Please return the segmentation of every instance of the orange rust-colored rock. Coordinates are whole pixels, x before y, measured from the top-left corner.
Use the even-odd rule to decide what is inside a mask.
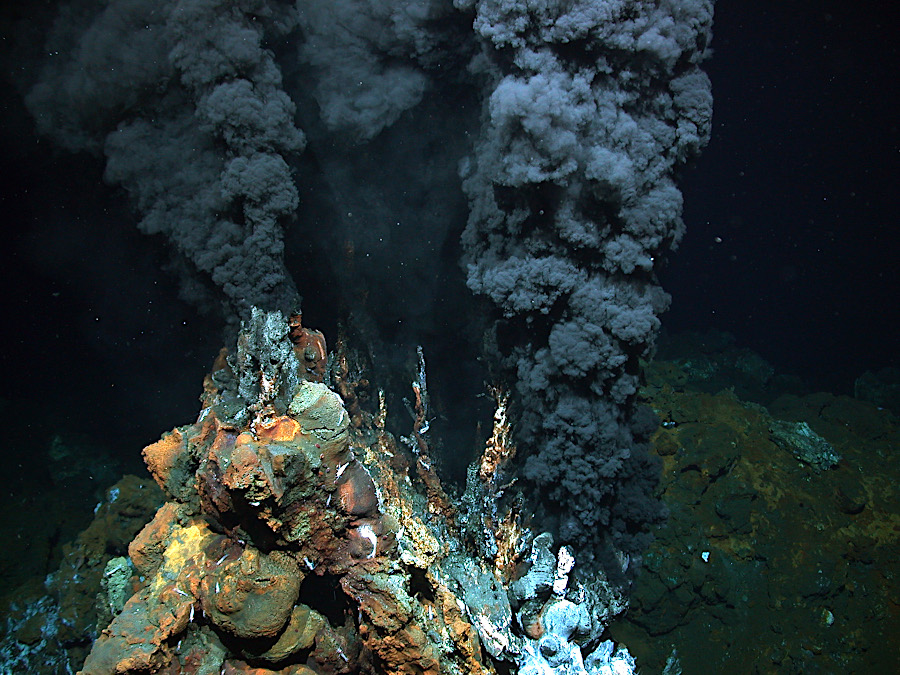
[[[285,416],[281,416],[257,425],[256,430],[257,439],[261,442],[270,441],[289,442],[294,441],[301,431],[301,427],[299,423],[291,417]]]
[[[144,448],[142,455],[151,473],[158,482],[170,472],[174,466],[176,459],[185,451],[185,438],[179,429],[175,429],[164,436],[158,441]],[[164,483],[159,486],[165,489]]]
[[[481,659],[481,646],[477,631],[465,616],[459,606],[457,597],[448,589],[440,584],[435,584],[436,592],[436,603],[435,618],[445,625],[454,643],[459,646],[460,651],[465,659],[467,672],[474,673],[487,672]]]
[[[296,563],[289,555],[277,551],[267,555],[248,547],[235,559],[226,558],[215,562],[203,577],[200,588],[201,605],[205,613],[216,626],[234,636],[249,639],[275,637],[287,623],[299,594],[299,590],[303,577]]]
[[[440,666],[435,647],[429,643],[422,628],[414,624],[409,624],[399,630],[382,637],[378,649],[379,656],[390,670],[396,672],[413,672],[425,675],[440,675]]]
[[[186,470],[190,471],[189,467],[184,466],[189,457],[189,453],[186,440],[183,431],[177,428],[163,436],[160,440],[144,448],[142,455],[152,476],[159,486],[171,497],[185,498],[188,496],[184,483],[184,476],[180,475]]]
[[[165,641],[182,630],[186,626],[191,604],[186,601],[173,605],[166,605],[162,611],[151,612],[146,609],[152,605],[150,589],[144,589],[130,599],[123,610],[97,640],[80,673],[86,675],[126,672],[152,672],[164,666],[168,660],[162,648]]]

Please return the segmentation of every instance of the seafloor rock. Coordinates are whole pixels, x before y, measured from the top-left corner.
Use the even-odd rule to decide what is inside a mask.
[[[614,652],[608,645],[596,650],[609,618],[624,609],[621,592],[598,576],[570,574],[574,562],[565,546],[555,555],[548,535],[533,540],[513,513],[497,514],[490,547],[478,542],[464,544],[453,509],[426,455],[425,426],[414,428],[416,456],[399,447],[383,429],[384,410],[367,414],[358,408],[352,424],[339,396],[326,385],[324,338],[292,320],[289,326],[279,314],[256,312],[243,328],[234,355],[221,354],[204,384],[203,408],[196,422],[174,430],[143,451],[147,466],[169,499],[128,548],[136,591],[97,638],[81,672],[85,675],[140,673],[239,673],[297,675],[351,673],[486,674],[523,666],[542,673],[605,673]],[[568,660],[552,652],[550,642],[565,648]],[[420,388],[416,405],[427,399]]]
[[[662,497],[672,513],[666,526],[658,530],[635,583],[627,619],[612,624],[612,636],[627,642],[646,673],[661,673],[666,663],[680,662],[684,672],[900,672],[900,658],[895,637],[900,631],[896,599],[900,593],[895,569],[900,550],[900,476],[896,460],[900,429],[892,413],[851,397],[826,394],[784,395],[766,407],[742,401],[729,390],[711,394],[691,388],[672,363],[654,362],[643,395],[663,421],[653,443],[663,461]],[[771,435],[773,417],[805,425],[843,458],[826,472],[780,448]]]
[[[800,461],[810,465],[820,470],[825,470],[837,466],[841,458],[832,445],[810,428],[809,424],[805,422],[788,422],[781,420],[773,420],[770,426],[772,438],[778,446],[794,455]]]
[[[127,475],[105,491],[103,500],[95,507],[93,522],[73,541],[62,546],[63,556],[56,570],[45,577],[40,567],[32,566],[31,571],[39,575],[33,582],[19,588],[9,606],[4,608],[4,630],[0,636],[0,672],[45,674],[70,673],[84,661],[90,642],[101,628],[109,624],[115,613],[121,611],[124,603],[133,593],[131,563],[125,563],[129,542],[147,521],[163,500],[163,494],[151,480]]]

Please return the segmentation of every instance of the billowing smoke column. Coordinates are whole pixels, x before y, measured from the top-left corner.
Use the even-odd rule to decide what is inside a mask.
[[[502,314],[495,331],[496,349],[515,374],[523,412],[520,432],[531,451],[523,470],[564,540],[596,545],[609,535],[615,547],[628,553],[641,549],[648,525],[660,518],[661,508],[651,495],[656,472],[643,447],[652,423],[633,405],[639,382],[639,359],[649,356],[667,298],[653,274],[661,256],[680,241],[682,196],[673,181],[674,170],[709,140],[712,100],[709,81],[698,65],[705,55],[712,21],[712,0],[517,2],[456,2],[475,11],[474,27],[487,46],[476,65],[490,83],[474,158],[464,169],[464,187],[472,209],[463,238],[469,288],[490,298]]]
[[[281,73],[264,41],[290,31],[296,23],[292,6],[265,0],[163,0],[159,1],[121,0],[114,2],[75,2],[62,7],[47,46],[51,58],[26,100],[41,130],[71,150],[103,151],[107,158],[106,179],[124,186],[138,205],[141,229],[150,234],[163,233],[181,256],[185,295],[202,305],[224,294],[226,317],[248,316],[250,306],[294,310],[300,298],[284,265],[282,223],[298,207],[298,194],[283,154],[302,150],[306,139],[294,125],[294,104],[281,89]]]

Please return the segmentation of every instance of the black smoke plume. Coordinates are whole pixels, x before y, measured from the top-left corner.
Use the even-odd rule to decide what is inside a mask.
[[[477,321],[489,326],[486,352],[514,384],[518,400],[522,480],[544,525],[584,549],[638,552],[663,513],[652,494],[658,470],[645,451],[653,417],[635,406],[642,358],[649,358],[668,297],[656,281],[656,270],[682,236],[681,201],[675,174],[709,139],[712,101],[709,81],[700,68],[710,37],[713,0],[301,0],[295,4],[271,0],[77,0],[63,4],[47,40],[44,62],[25,99],[40,131],[67,148],[106,154],[106,179],[127,189],[138,209],[141,230],[170,240],[186,295],[203,304],[217,299],[230,320],[247,316],[251,305],[292,311],[299,304],[295,278],[310,297],[331,293],[384,353],[423,342],[438,373],[429,381],[462,383],[472,377],[476,340],[465,335]],[[468,291],[482,297],[490,315],[477,318]],[[301,248],[309,265],[287,268]]]
[[[481,130],[472,161],[464,167],[464,188],[470,203],[469,223],[463,235],[469,288],[490,298],[502,315],[495,325],[495,349],[509,370],[515,373],[522,412],[520,432],[530,451],[522,473],[539,495],[542,512],[553,521],[562,539],[584,545],[608,542],[627,553],[637,553],[646,541],[648,525],[660,520],[663,511],[652,495],[657,470],[645,450],[652,425],[635,406],[641,359],[651,356],[661,314],[670,300],[656,281],[655,271],[665,253],[677,244],[682,234],[681,194],[674,182],[675,170],[704,145],[710,134],[712,100],[710,82],[699,67],[710,39],[712,1],[676,2],[468,2],[475,13],[474,27],[485,48],[474,64],[488,81]]]

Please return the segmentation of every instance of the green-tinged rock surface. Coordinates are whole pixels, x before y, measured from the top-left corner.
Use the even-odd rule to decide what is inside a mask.
[[[663,421],[653,443],[664,464],[661,494],[671,513],[667,524],[658,530],[634,586],[628,617],[613,624],[613,636],[626,642],[645,673],[660,673],[674,652],[685,673],[761,672],[766,673],[835,672],[896,672],[900,667],[900,655],[895,638],[900,632],[896,600],[900,595],[900,581],[892,572],[900,555],[900,477],[900,426],[891,412],[849,397],[828,394],[782,395],[765,407],[742,401],[729,390],[709,394],[694,388],[676,364],[661,362],[652,364],[643,396]],[[811,456],[798,457],[772,436],[773,418],[787,428],[809,430],[804,436],[823,453],[830,447],[841,463],[818,467]]]

